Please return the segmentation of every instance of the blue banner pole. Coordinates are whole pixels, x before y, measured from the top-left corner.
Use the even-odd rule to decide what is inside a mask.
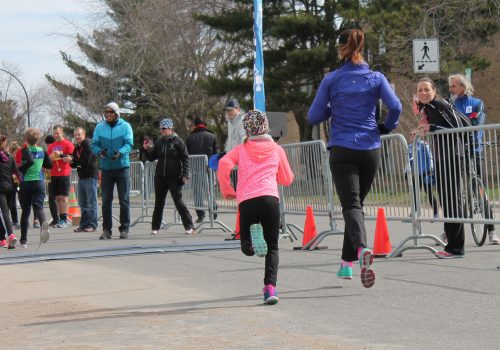
[[[264,65],[262,45],[262,0],[254,0],[254,42],[255,46],[254,69],[253,83],[254,101],[254,109],[256,109],[265,112],[265,106],[264,75]]]

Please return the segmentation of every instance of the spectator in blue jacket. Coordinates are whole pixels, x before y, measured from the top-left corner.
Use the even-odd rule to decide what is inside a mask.
[[[352,279],[352,269],[353,261],[360,261],[362,286],[371,288],[375,282],[375,274],[372,268],[373,254],[367,247],[366,231],[363,214],[363,202],[369,191],[380,164],[381,154],[380,134],[387,134],[397,126],[402,107],[400,102],[383,74],[371,70],[363,58],[364,34],[359,28],[342,32],[339,37],[339,54],[342,64],[338,69],[326,75],[322,81],[308,113],[309,123],[317,124],[330,119],[330,139],[327,146],[330,151],[330,166],[335,186],[341,202],[345,224],[344,240],[340,268],[336,276],[345,279]],[[380,98],[389,110],[385,123],[377,125],[375,110]]]
[[[97,125],[94,131],[93,138],[91,145],[92,152],[99,157],[101,173],[103,232],[99,239],[111,239],[112,235],[112,204],[114,187],[116,183],[120,207],[119,225],[120,239],[124,239],[128,238],[130,222],[130,210],[129,203],[130,181],[129,169],[130,167],[129,154],[133,145],[133,132],[129,123],[120,118],[119,107],[114,101],[105,106],[104,111],[105,120]]]
[[[466,115],[470,121],[472,126],[484,125],[486,120],[486,115],[484,111],[484,105],[483,101],[472,96],[474,91],[472,84],[466,76],[459,74],[449,76],[449,89],[452,101],[457,110]],[[483,130],[479,130],[474,132],[476,171],[478,175],[482,177]],[[500,240],[496,234],[494,225],[492,224],[486,226],[489,233],[489,240],[490,244],[500,244]]]

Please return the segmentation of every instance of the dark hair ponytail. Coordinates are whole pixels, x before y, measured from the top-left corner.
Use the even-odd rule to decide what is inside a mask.
[[[364,47],[364,33],[359,29],[350,29],[345,31],[340,34],[339,39],[340,50],[339,51],[340,58],[345,61],[350,60],[354,64],[359,64],[365,61],[364,60],[362,52]]]

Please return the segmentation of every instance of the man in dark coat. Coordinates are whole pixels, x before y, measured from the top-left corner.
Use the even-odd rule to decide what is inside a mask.
[[[194,128],[186,140],[186,145],[189,155],[206,155],[207,159],[218,152],[217,140],[215,134],[207,128],[207,124],[199,118],[194,118]],[[203,207],[204,198],[206,198],[208,193],[208,178],[206,172],[197,172],[193,171],[192,173],[195,199],[195,203],[197,207]],[[205,215],[205,210],[197,209],[196,211],[198,218],[195,223],[200,223],[204,221]]]

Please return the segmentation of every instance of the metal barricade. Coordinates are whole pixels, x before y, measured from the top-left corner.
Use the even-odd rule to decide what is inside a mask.
[[[219,229],[227,232],[231,231],[228,227],[216,219],[216,214],[213,207],[218,203],[214,199],[214,192],[215,190],[213,172],[208,169],[208,160],[206,155],[192,155],[190,158],[190,180],[183,187],[183,201],[189,209],[208,211],[209,221],[201,223],[195,227],[198,233],[211,229]],[[145,211],[146,215],[151,216],[150,208],[154,208],[155,198],[155,190],[154,186],[156,165],[157,161],[153,162],[146,162],[145,167]],[[167,229],[172,226],[177,225],[181,225],[174,203],[167,197],[164,209],[170,209],[174,211],[174,218],[172,223],[163,223],[162,229]]]
[[[435,254],[435,248],[421,243],[421,239],[430,239],[441,246],[445,245],[437,236],[422,234],[422,222],[444,222],[470,225],[474,240],[479,245],[483,243],[489,229],[494,229],[490,226],[499,223],[497,214],[500,201],[500,177],[498,153],[500,125],[481,126],[443,130],[427,134],[420,138],[415,139],[413,143],[413,160],[417,159],[418,155],[419,144],[427,145],[433,156],[433,172],[425,175],[420,169],[427,166],[426,162],[419,161],[415,162],[412,175],[415,186],[415,196],[416,206],[413,235],[402,241],[390,256],[396,256],[409,249],[424,249],[429,250]],[[435,216],[427,193],[439,195],[439,210]],[[426,196],[421,196],[421,188],[425,191]],[[411,241],[413,245],[405,245]]]
[[[130,200],[129,204],[130,208],[141,208],[141,215],[129,225],[132,227],[139,223],[148,222],[144,220],[148,217],[145,195],[145,186],[144,165],[140,162],[131,162],[129,170],[130,174],[130,190],[129,195]],[[74,186],[76,199],[78,199],[78,185],[79,177],[76,169],[72,169],[70,177],[70,185]],[[98,190],[98,203],[102,203],[102,193],[101,186],[99,183]],[[112,208],[119,208],[119,202],[114,200],[113,199]],[[113,198],[118,198],[116,186],[114,189]],[[117,221],[119,221],[118,217],[112,216]],[[102,220],[102,217],[98,218]]]
[[[328,161],[328,156],[325,145],[323,141],[312,141],[299,143],[282,145],[294,175],[294,182],[288,187],[280,186],[279,190],[280,194],[280,203],[282,219],[282,235],[295,238],[294,230],[304,233],[304,229],[295,224],[287,222],[287,215],[304,215],[308,206],[313,208],[315,215],[320,216],[327,216],[329,219],[329,229],[318,234],[315,239],[302,248],[307,249],[316,241],[320,241],[325,237],[332,234],[341,234],[342,232],[337,229],[336,224],[333,218],[333,186]]]
[[[200,233],[205,230],[221,230],[227,232],[231,231],[226,225],[221,222],[216,220],[217,216],[214,210],[218,205],[216,200],[214,199],[215,185],[216,178],[214,178],[214,174],[208,167],[208,159],[206,155],[190,155],[190,180],[183,186],[183,200],[188,208],[208,212],[209,221],[200,223],[196,227],[196,231]]]
[[[363,203],[364,220],[376,220],[378,208],[384,208],[387,220],[392,221],[411,222],[414,217],[414,202],[409,190],[412,188],[412,176],[404,176],[409,166],[408,147],[405,138],[399,134],[381,136],[381,165],[374,179],[371,189]],[[330,212],[332,216],[332,221],[339,220],[343,220],[342,209],[339,202],[334,200],[333,195],[327,195],[328,200],[331,204]],[[338,232],[327,232],[319,234],[306,248],[315,249],[323,239],[330,235],[340,233]],[[328,175],[331,171],[328,167]]]

